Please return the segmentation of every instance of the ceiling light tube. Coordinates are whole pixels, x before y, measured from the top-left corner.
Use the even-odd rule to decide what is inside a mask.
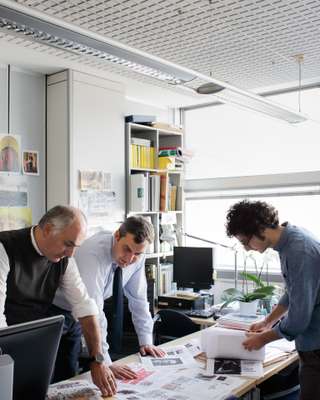
[[[7,0],[0,0],[0,28],[9,30],[18,35],[27,35],[30,39],[71,52],[79,54],[85,54],[104,59],[131,69],[136,72],[188,89],[184,84],[198,77],[205,82],[213,83],[218,87],[229,89],[213,95],[223,102],[239,105],[291,123],[303,122],[307,119],[305,115],[280,105],[253,93],[238,88],[209,76],[130,47],[105,37],[60,20],[35,10]]]

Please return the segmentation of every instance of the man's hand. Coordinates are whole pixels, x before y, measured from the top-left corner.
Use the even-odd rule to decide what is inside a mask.
[[[117,379],[136,379],[138,376],[135,372],[130,369],[127,365],[122,365],[112,364],[110,367],[110,368],[114,375]]]
[[[144,345],[140,346],[140,352],[142,356],[150,355],[154,357],[164,357],[166,353],[161,349],[153,345]]]
[[[270,328],[269,324],[267,322],[265,318],[264,320],[256,323],[254,323],[249,327],[249,331],[252,332],[262,332]]]
[[[101,364],[93,361],[90,365],[92,380],[95,385],[100,389],[102,396],[110,397],[116,394],[116,387],[117,387],[114,375],[110,368],[103,363]]]
[[[250,351],[254,350],[258,350],[266,344],[265,338],[263,333],[253,333],[247,332],[246,335],[247,339],[242,343],[245,349]]]

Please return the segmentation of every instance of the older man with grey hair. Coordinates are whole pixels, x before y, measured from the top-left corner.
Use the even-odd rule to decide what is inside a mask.
[[[86,220],[81,211],[73,207],[57,206],[50,210],[42,217],[37,226],[16,230],[0,232],[0,327],[40,319],[48,316],[48,311],[57,289],[61,288],[72,307],[72,313],[80,323],[92,358],[91,371],[93,381],[105,396],[110,396],[116,393],[116,385],[113,373],[105,363],[101,362],[99,357],[102,352],[100,331],[97,318],[98,310],[95,301],[89,297],[87,290],[81,278],[73,256],[75,248],[79,247],[85,238],[86,232]]]

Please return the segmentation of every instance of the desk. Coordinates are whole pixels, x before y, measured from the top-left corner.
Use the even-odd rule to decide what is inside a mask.
[[[289,355],[286,359],[275,363],[264,368],[264,373],[262,377],[258,378],[242,378],[243,382],[233,393],[236,396],[241,396],[249,392],[257,386],[272,376],[285,368],[297,360],[298,360],[297,352]],[[184,344],[191,339],[200,337],[200,332],[197,332],[175,340],[159,346],[160,347],[167,347]],[[129,356],[115,362],[117,364],[130,363],[135,362],[139,362],[139,358],[138,354],[134,354]],[[87,372],[72,379],[76,380],[81,379],[86,379],[91,381],[90,372]]]

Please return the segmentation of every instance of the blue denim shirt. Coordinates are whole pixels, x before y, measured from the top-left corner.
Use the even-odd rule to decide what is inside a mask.
[[[277,244],[274,249],[279,252],[282,272],[287,290],[278,303],[288,308],[288,311],[286,315],[278,325],[273,328],[280,336],[290,340],[295,340],[297,350],[302,351],[308,351],[320,349],[320,243],[310,232],[292,225],[286,224],[284,229]]]

